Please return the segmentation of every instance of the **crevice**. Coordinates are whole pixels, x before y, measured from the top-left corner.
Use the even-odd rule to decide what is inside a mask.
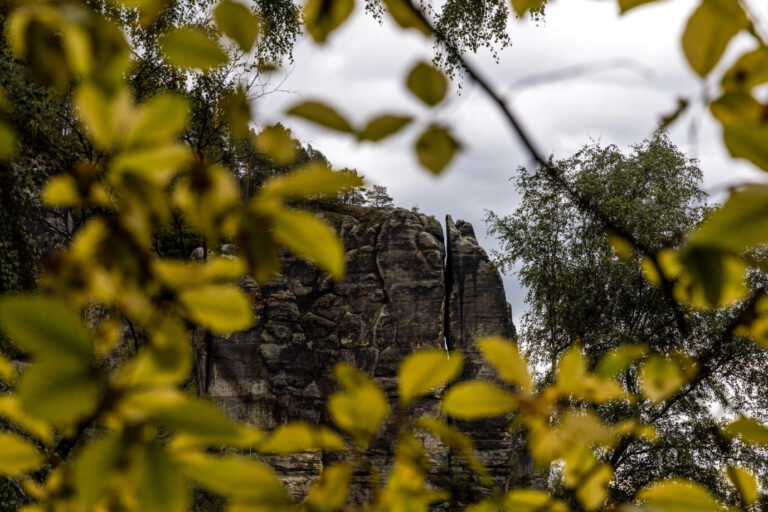
[[[454,349],[453,344],[454,337],[451,336],[451,300],[454,283],[453,271],[454,265],[452,254],[452,250],[449,224],[452,220],[447,214],[445,224],[444,247],[445,253],[444,276],[444,289],[443,314],[444,344],[447,351]]]

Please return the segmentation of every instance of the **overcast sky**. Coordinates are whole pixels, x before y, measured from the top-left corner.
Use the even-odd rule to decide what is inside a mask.
[[[442,220],[446,214],[472,222],[485,250],[496,248],[497,242],[487,236],[483,218],[487,208],[501,214],[512,213],[519,201],[509,180],[517,167],[530,165],[529,158],[492,104],[468,79],[460,95],[454,94],[439,108],[429,111],[413,98],[403,85],[406,73],[417,60],[432,58],[431,44],[413,31],[403,32],[387,19],[381,24],[359,11],[320,48],[304,37],[295,48],[295,63],[280,89],[286,90],[263,97],[256,105],[259,122],[281,121],[283,111],[296,101],[319,98],[333,104],[352,121],[360,123],[380,112],[408,112],[417,114],[419,122],[383,143],[358,145],[349,137],[334,134],[297,119],[284,121],[299,139],[320,149],[336,167],[356,167],[370,182],[387,186],[397,205],[408,208],[417,205],[421,210]],[[668,0],[637,9],[620,18],[615,1],[562,0],[549,3],[543,23],[513,20],[509,28],[513,45],[501,53],[498,65],[488,54],[471,55],[470,59],[499,90],[507,93],[513,106],[543,153],[565,157],[593,139],[626,147],[649,137],[661,116],[673,110],[679,96],[700,98],[703,83],[687,68],[679,43],[685,20],[696,4],[691,0]],[[682,150],[699,159],[704,175],[704,188],[719,200],[728,185],[762,178],[749,163],[730,160],[722,144],[719,128],[698,104],[671,129],[671,138]],[[464,150],[439,179],[420,169],[411,147],[419,129],[433,119],[451,125]],[[562,81],[521,88],[518,83],[525,78],[580,64],[631,61],[630,65],[604,66],[602,70]],[[525,292],[511,274],[503,279],[516,321],[525,309]],[[723,62],[728,62],[751,42],[743,36],[732,43]],[[762,20],[768,21],[768,5],[753,4]]]

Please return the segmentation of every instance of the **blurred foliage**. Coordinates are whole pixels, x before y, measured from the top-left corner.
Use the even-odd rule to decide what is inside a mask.
[[[382,386],[347,363],[333,369],[340,390],[328,397],[328,409],[337,429],[294,421],[267,433],[229,419],[211,401],[185,390],[193,361],[190,327],[226,334],[247,328],[253,320],[250,302],[236,281],[248,274],[263,284],[280,272],[279,250],[286,248],[341,280],[346,254],[332,227],[301,207],[323,198],[338,200],[364,184],[356,172],[334,172],[326,160],[301,149],[279,124],[251,133],[253,88],[289,53],[298,31],[298,8],[292,2],[223,3],[147,0],[116,2],[4,2],[0,156],[7,226],[2,226],[18,265],[3,268],[3,286],[26,291],[0,298],[0,327],[18,353],[0,355],[0,377],[10,391],[0,395],[0,414],[10,427],[0,431],[0,474],[9,478],[2,495],[24,496],[24,511],[112,510],[173,512],[190,508],[194,493],[229,510],[337,510],[346,507],[353,475],[370,475],[367,509],[378,511],[425,511],[451,496],[428,482],[429,466],[424,433],[462,457],[486,489],[471,511],[659,510],[670,511],[749,509],[761,506],[762,468],[746,457],[724,468],[701,452],[676,454],[684,467],[703,467],[711,477],[706,486],[692,480],[697,475],[651,474],[646,482],[626,484],[620,460],[658,444],[702,438],[745,452],[768,445],[768,429],[736,388],[716,397],[728,406],[727,414],[694,423],[692,431],[677,430],[659,420],[682,403],[710,398],[697,392],[719,378],[726,363],[738,364],[765,346],[766,299],[761,288],[745,285],[746,270],[762,265],[759,246],[765,242],[765,186],[750,185],[734,190],[728,201],[682,238],[676,235],[700,219],[678,208],[698,191],[684,188],[670,205],[670,232],[657,239],[656,224],[641,214],[634,225],[611,209],[625,204],[621,198],[594,198],[605,182],[621,195],[637,184],[623,176],[569,175],[561,168],[617,153],[590,147],[569,163],[539,160],[540,170],[580,210],[599,220],[615,251],[660,290],[679,337],[599,348],[603,339],[569,339],[552,360],[550,376],[538,380],[514,341],[492,337],[477,342],[496,379],[452,382],[462,372],[463,356],[435,350],[408,355],[398,372],[398,404],[390,404]],[[768,79],[762,63],[765,45],[737,0],[703,0],[688,22],[681,42],[690,65],[702,77],[715,68],[731,38],[744,31],[761,47],[745,54],[722,77],[723,94],[711,104],[731,153],[766,169],[763,108],[751,91]],[[550,469],[551,489],[500,489],[474,452],[474,440],[449,421],[497,417],[525,430],[528,453],[541,470]],[[478,45],[501,27],[504,4],[452,10],[460,24],[438,18],[436,23],[407,0],[383,0],[386,11],[399,26],[431,36],[492,96],[518,134],[526,135],[505,103],[461,58],[464,45]],[[286,112],[365,143],[395,135],[416,116],[379,112],[357,127],[339,108],[314,99],[296,104]],[[293,498],[262,455],[318,451],[337,453],[304,497]],[[414,153],[427,171],[441,174],[462,145],[430,118],[414,141]],[[355,9],[352,0],[309,0],[303,10],[307,31],[319,44],[328,39]],[[408,73],[407,86],[428,108],[444,104],[448,84],[439,70],[421,62]],[[43,272],[38,276],[35,234],[18,219],[37,210],[62,212]],[[667,146],[660,164],[642,147],[616,169],[685,170],[695,186],[697,171]],[[393,426],[392,469],[382,476],[366,455],[388,421]],[[511,7],[519,17],[542,12],[541,0],[514,0]],[[423,415],[414,404],[438,396],[441,415]],[[235,255],[209,256],[206,248],[235,241]],[[202,259],[187,261],[185,251],[202,239]],[[710,315],[717,331],[710,339],[701,332]],[[169,249],[168,230],[176,228],[178,245]],[[262,173],[252,174],[259,157],[269,160]],[[619,0],[622,11],[648,2]],[[133,347],[126,349],[125,329],[133,332]]]

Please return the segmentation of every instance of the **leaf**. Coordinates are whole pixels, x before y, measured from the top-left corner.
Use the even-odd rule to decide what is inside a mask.
[[[731,39],[740,31],[748,26],[749,22],[738,0],[703,0],[688,20],[682,39],[683,50],[690,65],[701,77],[706,76],[717,64]]]
[[[149,144],[155,145],[163,141],[170,141],[181,135],[188,121],[189,107],[187,100],[176,94],[165,93],[154,97],[138,106],[135,119],[131,125],[125,137],[124,143],[128,145]]]
[[[330,274],[334,279],[339,280],[344,277],[346,250],[331,227],[311,213],[280,208],[273,211],[271,217],[273,224],[273,235],[276,241],[298,255],[308,259]]]
[[[37,359],[56,361],[62,364],[86,364],[93,354],[89,333],[81,321],[79,313],[60,300],[37,295],[13,295],[0,298],[0,327],[17,346]]]
[[[655,355],[644,362],[640,369],[639,373],[641,388],[644,395],[653,402],[660,402],[669,398],[685,385],[687,380],[677,363],[670,359]]]
[[[172,449],[177,450],[188,450],[192,448],[218,448],[224,446],[240,448],[253,448],[261,444],[265,438],[265,434],[259,430],[244,424],[235,424],[235,434],[222,436],[220,435],[203,435],[182,433],[176,434],[170,444]]]
[[[469,464],[472,469],[482,478],[487,481],[490,477],[488,471],[476,455],[475,450],[474,442],[472,438],[458,429],[436,418],[424,416],[417,420],[417,426],[425,430],[434,436],[447,446],[459,453]]]
[[[70,174],[59,174],[48,179],[42,191],[41,196],[44,203],[48,206],[56,208],[72,208],[81,205],[81,199],[75,179]]]
[[[8,359],[0,352],[0,379],[8,383],[14,382],[17,376],[17,372],[15,366],[12,361]]]
[[[35,446],[17,435],[9,432],[0,432],[0,475],[14,477],[39,467],[43,462],[43,458]]]
[[[0,416],[11,421],[19,427],[36,437],[46,444],[51,444],[53,441],[53,436],[51,426],[46,422],[37,417],[31,416],[24,411],[18,396],[14,394],[0,395]]]
[[[768,428],[752,418],[748,418],[742,417],[727,425],[723,430],[724,434],[733,437],[738,437],[746,443],[761,446],[768,446]]]
[[[190,499],[190,492],[182,473],[182,465],[171,458],[167,450],[156,442],[134,444],[129,450],[128,456],[130,467],[128,478],[132,487],[133,494],[137,500],[138,510],[145,512],[186,512]]]
[[[527,11],[533,12],[541,8],[545,0],[511,0],[512,6],[515,12],[518,17],[522,17]]]
[[[431,36],[432,31],[429,27],[414,10],[411,4],[406,0],[383,0],[388,12],[394,21],[402,28],[406,29],[413,28],[419,31],[426,36]]]
[[[445,128],[433,125],[425,130],[416,142],[415,149],[419,160],[423,167],[429,170],[438,176],[452,160],[456,151],[460,149],[460,145],[450,134]]]
[[[328,401],[328,409],[334,422],[338,426],[352,435],[358,445],[366,448],[372,437],[389,414],[389,405],[386,396],[379,386],[349,364],[339,362],[334,369],[334,377],[346,391],[334,393]]]
[[[235,286],[210,284],[184,290],[179,295],[179,300],[186,309],[189,316],[193,321],[212,330],[217,333],[227,333],[247,329],[253,323],[253,314],[249,300],[243,291]]]
[[[690,244],[684,248],[679,256],[679,260],[685,270],[675,283],[674,292],[675,298],[682,302],[687,302],[699,308],[729,306],[742,299],[746,296],[748,291],[745,285],[746,266],[743,260],[722,249]]]
[[[160,45],[163,52],[172,64],[184,68],[190,68],[206,70],[219,66],[227,62],[228,58],[217,42],[213,41],[205,32],[198,28],[187,26],[170,31],[160,38]]]
[[[281,125],[265,127],[259,134],[254,137],[253,143],[256,150],[269,156],[278,165],[283,166],[294,162],[297,156],[296,143],[291,136],[289,131]]]
[[[482,418],[502,416],[513,411],[517,408],[517,401],[513,395],[492,383],[478,380],[471,380],[456,384],[449,389],[443,398],[441,406],[443,411],[450,416],[459,419],[473,420]]]
[[[228,37],[234,41],[242,51],[249,52],[253,46],[260,32],[260,19],[249,8],[241,3],[231,0],[222,0],[217,6],[214,11],[214,18],[218,26]]]
[[[153,184],[163,186],[167,185],[177,173],[177,172],[191,162],[192,154],[189,147],[183,144],[177,143],[122,152],[113,159],[107,177],[113,184],[125,179],[124,174],[131,174],[135,177],[139,177]]]
[[[358,140],[367,140],[376,142],[395,134],[409,124],[412,120],[412,116],[390,115],[382,115],[370,120],[362,130],[358,134]]]
[[[636,360],[646,354],[649,348],[645,345],[622,345],[611,350],[601,358],[596,367],[594,372],[597,376],[605,378],[613,378],[627,370]]]
[[[239,86],[236,90],[225,95],[222,101],[222,108],[232,136],[235,140],[239,141],[245,138],[249,130],[249,123],[251,119],[251,108],[245,90]]]
[[[435,349],[416,352],[407,356],[401,364],[398,373],[400,402],[405,406],[410,405],[415,399],[428,393],[433,389],[454,380],[460,373],[463,363],[463,356],[459,353],[446,354],[443,350]]]
[[[316,196],[327,196],[332,197],[345,190],[363,185],[362,179],[351,173],[335,172],[325,165],[320,163],[310,163],[290,173],[271,178],[263,186],[258,199],[269,201],[274,200],[282,200],[286,198],[310,198]]]
[[[525,359],[519,352],[516,345],[512,342],[500,337],[485,337],[477,341],[484,359],[492,365],[502,380],[506,383],[519,386],[527,392],[532,392],[534,386],[532,377],[529,371],[528,363]]]
[[[79,85],[75,91],[74,100],[80,120],[86,127],[89,137],[97,147],[104,149],[113,145],[117,136],[117,128],[113,114],[114,105],[109,97],[97,86],[90,82],[86,82]]]
[[[768,81],[768,48],[760,45],[757,49],[744,53],[723,76],[721,82],[722,86],[725,91],[749,91],[754,87]]]
[[[717,209],[700,225],[689,236],[689,244],[719,248],[736,252],[768,241],[768,185],[750,184],[732,191],[728,199],[721,207]]]
[[[627,11],[636,7],[657,1],[658,0],[618,0],[620,11],[623,14],[627,12]]]
[[[599,464],[598,469],[590,471],[586,476],[585,481],[580,484],[576,491],[576,495],[585,510],[595,510],[601,507],[605,502],[607,495],[607,487],[613,476],[613,472],[608,464]]]
[[[613,233],[607,233],[607,241],[609,245],[620,260],[627,261],[633,257],[634,253],[634,248],[630,242],[625,238]]]
[[[344,450],[346,446],[342,438],[331,429],[321,426],[313,426],[303,421],[296,421],[278,427],[258,449],[263,453],[271,453],[285,455],[303,451],[316,450],[331,451]]]
[[[730,480],[738,491],[744,505],[749,505],[756,501],[759,495],[758,484],[755,476],[745,469],[738,467],[729,465],[727,468],[727,474]]]
[[[353,10],[354,6],[354,0],[308,0],[304,8],[304,21],[308,32],[317,43],[321,43],[325,42],[330,33],[339,27],[349,16]]]
[[[765,144],[768,139],[768,124],[762,123],[747,123],[736,125],[724,125],[723,136],[725,144],[731,155],[735,158],[743,158],[748,160],[758,167],[763,170],[768,170],[768,145]]]
[[[582,350],[578,345],[572,345],[564,353],[559,362],[557,372],[557,385],[566,393],[577,393],[582,389],[587,370],[586,363]]]
[[[423,61],[416,64],[411,70],[407,78],[407,85],[410,90],[427,105],[433,106],[442,101],[447,93],[448,83],[443,73],[438,70],[431,65]]]
[[[655,482],[638,493],[638,499],[650,506],[665,512],[719,512],[724,510],[723,506],[717,501],[707,489],[700,485],[683,479],[674,478],[668,480]]]
[[[17,390],[24,410],[28,413],[47,420],[56,425],[69,425],[91,414],[97,407],[102,391],[102,384],[83,367],[77,366],[64,366],[61,361],[47,360],[43,363],[32,364],[22,375]]]
[[[215,457],[196,453],[183,456],[182,471],[189,477],[195,480],[205,487],[215,492],[231,498],[247,499],[253,503],[267,507],[271,505],[277,507],[291,503],[290,499],[285,489],[272,468],[266,463],[235,456]]]
[[[90,442],[84,445],[78,453],[74,463],[74,482],[78,497],[89,510],[103,497],[108,490],[111,482],[110,476],[125,457],[125,446],[119,437],[111,435]]]
[[[568,512],[568,507],[560,501],[551,497],[545,491],[530,489],[514,489],[506,494],[504,500],[505,510],[520,512]]]
[[[4,160],[6,161],[11,160],[15,157],[17,152],[18,138],[13,128],[8,123],[0,122],[0,160]]]
[[[334,109],[318,101],[305,101],[295,105],[288,110],[287,114],[302,118],[315,123],[337,131],[350,133],[354,131],[349,122]]]
[[[306,502],[311,511],[330,512],[341,509],[346,502],[349,491],[349,485],[354,469],[352,465],[347,463],[338,463],[330,466],[325,469],[319,479],[314,483],[307,496]]]

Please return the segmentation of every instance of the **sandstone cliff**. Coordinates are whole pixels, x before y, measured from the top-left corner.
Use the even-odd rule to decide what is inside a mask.
[[[347,249],[347,279],[338,283],[312,265],[293,256],[285,256],[283,276],[261,287],[251,280],[244,284],[252,298],[258,321],[249,331],[214,341],[210,355],[206,353],[204,343],[198,343],[197,382],[233,417],[268,429],[291,420],[302,419],[331,425],[325,406],[325,399],[337,389],[330,372],[337,362],[348,361],[375,379],[394,398],[397,368],[405,355],[422,348],[446,348],[463,351],[468,358],[463,378],[492,374],[482,363],[473,342],[478,336],[494,334],[513,338],[514,328],[500,277],[479,245],[470,224],[447,217],[445,237],[440,223],[433,218],[401,209],[374,209],[358,208],[320,214],[335,226]],[[476,437],[480,454],[503,487],[529,474],[529,465],[519,458],[514,435],[506,432],[504,422],[477,422],[460,425]],[[273,462],[282,470],[292,488],[298,490],[323,467],[321,455],[310,454],[297,458],[276,458]],[[457,481],[457,475],[470,478],[460,462],[445,450],[435,445],[433,455],[439,471],[433,477]],[[386,461],[387,442],[373,446],[372,455]],[[419,407],[435,411],[435,399],[425,399]]]

